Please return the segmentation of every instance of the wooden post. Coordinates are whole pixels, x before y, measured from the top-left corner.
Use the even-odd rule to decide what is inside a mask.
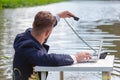
[[[62,71],[60,71],[60,80],[64,80],[64,72]]]
[[[43,71],[41,73],[41,80],[46,80],[47,76],[46,78],[46,73],[47,72]]]
[[[109,72],[102,72],[102,80],[110,80],[111,78],[111,73]]]

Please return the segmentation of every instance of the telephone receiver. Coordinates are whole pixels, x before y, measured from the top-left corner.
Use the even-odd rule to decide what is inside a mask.
[[[74,20],[78,21],[79,19],[79,17],[73,16],[69,14],[68,14],[71,18],[72,16]]]
[[[71,16],[75,19],[74,20],[78,21],[79,19],[79,18],[75,16]]]

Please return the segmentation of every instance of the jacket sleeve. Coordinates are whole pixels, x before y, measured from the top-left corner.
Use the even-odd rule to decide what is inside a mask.
[[[19,47],[22,47],[18,50],[21,50],[18,52],[22,52],[22,57],[24,57],[24,58],[28,63],[32,65],[47,66],[62,66],[69,65],[73,64],[73,59],[69,56],[71,55],[59,54],[53,54],[55,53],[48,54],[44,52],[42,51],[44,50],[40,50],[36,48],[35,44],[31,41],[26,43],[25,43],[21,46]]]

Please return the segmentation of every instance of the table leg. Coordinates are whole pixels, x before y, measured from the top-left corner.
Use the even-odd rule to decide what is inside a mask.
[[[111,78],[111,73],[109,72],[102,72],[102,80],[110,80]]]
[[[46,73],[47,72],[43,71],[41,73],[41,80],[46,80],[47,76],[46,78]]]
[[[62,71],[60,71],[60,80],[64,80],[64,72]]]

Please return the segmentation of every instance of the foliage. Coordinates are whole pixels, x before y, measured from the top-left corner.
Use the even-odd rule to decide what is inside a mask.
[[[23,7],[31,6],[40,5],[52,3],[62,1],[64,0],[0,0],[0,8],[10,8]]]

